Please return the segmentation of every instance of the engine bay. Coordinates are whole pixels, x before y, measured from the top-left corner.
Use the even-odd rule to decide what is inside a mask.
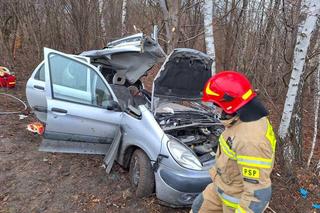
[[[160,126],[164,131],[165,133],[170,135],[174,137],[189,147],[196,155],[199,159],[201,163],[203,163],[214,159],[217,150],[218,144],[218,140],[220,135],[224,129],[223,125],[219,121],[214,115],[210,113],[206,114],[201,112],[191,111],[184,112],[166,113],[161,113],[156,115],[156,119]]]

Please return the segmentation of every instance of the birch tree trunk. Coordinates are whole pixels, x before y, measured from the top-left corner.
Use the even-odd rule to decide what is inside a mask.
[[[205,38],[206,50],[207,54],[213,59],[212,68],[212,74],[213,76],[216,72],[216,66],[215,59],[216,61],[215,52],[214,38],[213,31],[213,0],[205,0],[204,3],[203,9],[204,17]]]
[[[104,40],[106,36],[106,25],[103,13],[104,5],[104,0],[98,0],[99,9],[100,25],[103,38]]]
[[[314,131],[311,150],[308,160],[307,165],[308,169],[309,168],[313,155],[317,137],[318,129],[319,110],[320,104],[320,63],[317,64],[317,70],[315,74],[315,93],[314,97],[315,105],[314,103],[315,108],[314,123]],[[318,55],[317,60],[319,62],[320,62],[320,55]],[[320,42],[319,43],[320,45]],[[319,162],[320,164],[320,161]]]
[[[292,159],[296,160],[298,165],[302,165],[303,155],[302,157],[303,149],[303,139],[302,141],[303,135],[302,123],[303,115],[302,111],[303,107],[303,95],[305,82],[304,77],[305,79],[305,75],[304,74],[301,78],[298,88],[296,97],[297,96],[294,107],[292,116],[291,127],[292,131],[289,131],[288,138],[287,140],[290,140],[289,144],[291,145],[292,143],[293,151],[293,155]],[[308,66],[305,66],[304,69],[307,69]]]
[[[316,22],[319,14],[320,6],[320,0],[304,0],[302,3],[301,15],[302,19],[298,27],[298,31],[296,43],[294,53],[292,71],[283,111],[278,133],[279,137],[283,144],[283,156],[285,161],[285,165],[288,173],[292,167],[292,163],[294,159],[294,152],[292,144],[288,139],[288,132],[289,132],[293,110],[296,104],[297,95],[299,87],[301,83],[301,76],[303,75],[304,71],[305,60],[308,49],[310,42],[311,35],[316,26]]]
[[[126,24],[127,8],[127,0],[123,0],[122,5],[122,11],[121,26],[121,32],[122,36],[124,36],[126,31]]]

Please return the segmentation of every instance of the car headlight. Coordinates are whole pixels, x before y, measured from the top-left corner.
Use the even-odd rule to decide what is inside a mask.
[[[172,139],[168,141],[167,146],[168,144],[168,149],[173,158],[177,161],[177,163],[186,168],[196,170],[201,170],[202,168],[202,166],[200,162],[197,157],[193,154],[191,150],[183,144],[175,140],[172,140]]]

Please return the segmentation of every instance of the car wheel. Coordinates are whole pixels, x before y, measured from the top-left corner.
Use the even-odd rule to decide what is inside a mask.
[[[155,179],[150,160],[148,157],[142,150],[138,149],[139,150],[135,150],[131,158],[129,171],[131,183],[137,197],[145,197],[153,193],[155,184],[154,181]]]

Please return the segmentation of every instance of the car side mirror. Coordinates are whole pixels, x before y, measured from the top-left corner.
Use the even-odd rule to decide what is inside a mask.
[[[106,108],[108,110],[118,111],[122,111],[121,107],[120,107],[119,103],[113,100],[109,101],[108,102]]]

